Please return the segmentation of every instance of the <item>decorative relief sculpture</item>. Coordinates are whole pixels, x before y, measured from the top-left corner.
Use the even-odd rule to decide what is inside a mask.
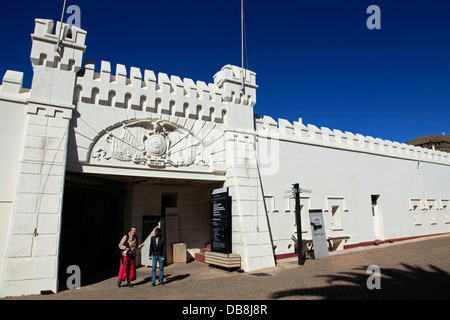
[[[204,158],[204,152],[202,144],[200,140],[192,135],[188,130],[179,127],[172,123],[161,120],[140,120],[126,124],[107,132],[95,145],[92,152],[91,157],[100,161],[114,159],[124,162],[132,162],[136,164],[145,165],[152,167],[162,167],[171,166],[175,167],[195,165],[209,166],[209,160]]]

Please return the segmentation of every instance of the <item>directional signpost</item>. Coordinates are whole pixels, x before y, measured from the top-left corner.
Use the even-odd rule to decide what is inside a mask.
[[[311,190],[306,190],[302,189],[299,187],[299,183],[296,183],[292,185],[293,187],[291,191],[285,191],[285,193],[291,193],[291,195],[287,196],[284,197],[287,198],[294,198],[295,200],[295,211],[297,231],[297,238],[298,258],[298,263],[299,265],[303,265],[305,260],[304,257],[302,241],[302,233],[300,207],[300,193],[311,193]]]

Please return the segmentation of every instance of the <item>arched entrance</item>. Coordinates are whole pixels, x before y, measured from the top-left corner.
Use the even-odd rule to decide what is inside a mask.
[[[119,254],[117,246],[117,239],[121,236],[123,228],[123,219],[125,200],[125,187],[123,183],[110,181],[87,175],[73,174],[68,173],[66,177],[61,227],[58,277],[59,281],[59,290],[66,290],[66,279],[70,276],[66,273],[68,265],[79,265],[81,272],[81,286],[108,278],[117,273],[118,268]]]

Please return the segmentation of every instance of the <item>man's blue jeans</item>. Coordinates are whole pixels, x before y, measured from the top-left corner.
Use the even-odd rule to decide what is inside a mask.
[[[155,284],[156,278],[156,272],[157,262],[159,265],[159,282],[162,283],[163,281],[164,271],[164,267],[163,256],[153,255],[152,260],[152,278],[151,283],[154,284]]]

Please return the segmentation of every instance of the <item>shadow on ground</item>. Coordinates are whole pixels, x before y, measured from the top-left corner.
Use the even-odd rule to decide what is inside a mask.
[[[175,281],[179,281],[184,279],[190,276],[190,274],[184,274],[180,275],[172,276],[169,274],[164,276],[164,283],[167,284]],[[134,284],[134,286],[137,286],[145,284],[151,282],[151,276],[149,277],[147,277],[140,281]],[[158,276],[155,278],[158,279]]]
[[[326,299],[335,300],[341,299],[368,300],[377,299],[384,300],[388,299],[409,300],[413,299],[428,300],[432,299],[449,300],[448,289],[450,286],[450,276],[447,272],[432,265],[428,266],[430,270],[426,270],[421,267],[402,264],[403,269],[397,269],[389,268],[381,269],[380,289],[369,289],[367,285],[368,280],[372,283],[373,278],[369,279],[374,273],[367,273],[367,267],[354,268],[355,272],[345,272],[334,275],[322,275],[317,277],[326,277],[328,285],[323,287],[303,288],[278,291],[272,294],[272,299],[295,298],[310,296]]]
[[[95,272],[90,270],[86,271],[81,271],[81,287],[84,287],[98,283],[112,278],[117,277],[118,271],[118,267],[113,267],[115,268],[103,269],[99,271]],[[73,280],[70,279],[71,273],[63,274],[65,273],[60,273],[58,278],[59,284],[59,292],[62,292],[68,290],[67,285],[67,281],[73,284]]]

